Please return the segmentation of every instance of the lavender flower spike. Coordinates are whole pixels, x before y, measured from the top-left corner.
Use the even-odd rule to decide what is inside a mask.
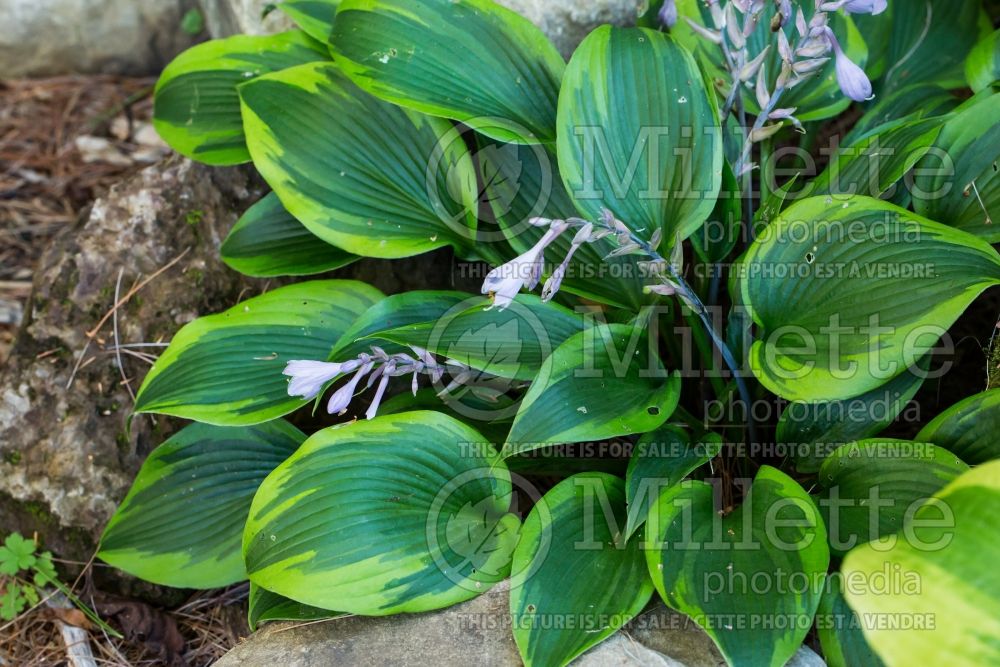
[[[288,362],[282,374],[290,378],[287,393],[291,396],[298,396],[308,400],[315,397],[322,391],[325,384],[342,374],[352,372],[360,366],[361,362],[355,359],[340,363],[336,363],[306,360],[295,360]]]
[[[577,250],[585,243],[590,242],[595,226],[591,223],[586,223],[577,233],[573,240],[566,256],[561,263],[551,275],[543,287],[541,298],[546,302],[550,300],[558,291],[565,276],[569,264]]]
[[[356,374],[352,377],[350,381],[339,389],[332,395],[328,404],[327,409],[330,414],[340,414],[344,412],[350,404],[358,384],[374,367],[374,362],[368,361],[362,364]]]
[[[831,29],[825,27],[825,35],[829,41],[834,51],[836,59],[836,74],[839,86],[845,95],[856,102],[860,102],[872,99],[873,95],[872,85],[863,69],[850,60],[844,52]]]
[[[485,278],[481,292],[493,296],[493,306],[502,310],[509,306],[525,284],[531,290],[539,283],[544,262],[544,249],[569,227],[565,221],[553,221],[550,227],[536,244],[526,252],[510,261],[491,270]]]
[[[678,12],[675,0],[665,0],[665,1],[658,15],[659,20],[661,24],[668,29],[674,28],[678,20]]]
[[[820,7],[824,11],[835,11],[842,8],[846,13],[860,14],[867,14],[878,15],[884,12],[888,6],[888,0],[837,0],[833,2],[825,3]]]

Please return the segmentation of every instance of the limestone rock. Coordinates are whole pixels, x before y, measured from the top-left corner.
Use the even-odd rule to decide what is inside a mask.
[[[167,342],[178,328],[195,317],[235,302],[242,290],[261,290],[227,268],[218,257],[219,243],[239,214],[262,194],[262,188],[245,168],[214,169],[173,157],[116,186],[94,204],[88,217],[60,236],[41,258],[24,321],[8,360],[0,373],[0,526],[29,534],[39,530],[47,547],[66,557],[87,560],[104,524],[127,489],[146,454],[170,432],[170,420],[138,417],[127,435],[131,398],[121,376],[123,372],[135,390],[149,366],[134,355],[162,351],[153,347],[131,347],[122,352],[122,370],[116,363],[112,318],[88,344],[87,334],[112,306],[120,270],[122,295],[143,276],[150,276],[185,252],[182,258],[122,306],[118,313],[118,339],[123,345]]]
[[[293,667],[325,667],[329,665],[350,665],[358,667],[460,667],[471,664],[489,667],[516,667],[522,664],[511,632],[508,606],[509,582],[504,582],[479,597],[451,608],[430,613],[379,618],[352,617],[305,625],[276,624],[268,625],[235,648],[217,663],[215,667],[267,667],[274,665]],[[584,654],[572,663],[574,667],[718,667],[726,663],[708,636],[690,620],[658,603],[654,605],[620,632]],[[825,667],[823,660],[807,647],[803,647],[786,667]]]
[[[181,28],[181,21],[186,12],[196,6],[196,0],[0,0],[0,77],[17,77],[80,73],[154,74],[175,55],[195,40]]]
[[[564,56],[568,57],[583,38],[596,27],[603,24],[629,25],[634,23],[645,5],[644,0],[498,0],[499,3],[523,15],[541,28],[555,44]],[[202,0],[207,24],[212,35],[218,37],[241,33],[252,34],[265,34],[287,29],[290,23],[275,11],[262,20],[263,9],[269,4],[269,0]]]

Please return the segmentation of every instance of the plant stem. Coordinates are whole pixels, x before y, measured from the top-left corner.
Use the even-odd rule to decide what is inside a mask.
[[[670,275],[670,282],[679,297],[699,318],[733,376],[741,397],[746,406],[746,418],[747,434],[751,444],[756,442],[756,429],[751,416],[752,412],[751,397],[748,387],[732,352],[715,327],[708,309],[695,292],[672,264],[650,245],[650,243],[630,230],[628,238],[656,263],[665,265]],[[614,232],[618,231],[611,226],[602,222],[601,226]]]

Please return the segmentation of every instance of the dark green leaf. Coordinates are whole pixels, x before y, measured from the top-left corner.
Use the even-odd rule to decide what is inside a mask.
[[[702,84],[702,77],[691,55],[669,35],[647,29],[624,29],[604,26],[591,33],[577,49],[568,67],[559,99],[558,157],[564,185],[585,217],[598,221],[606,208],[638,234],[649,239],[656,230],[662,230],[667,247],[693,234],[712,213],[722,180],[722,138],[715,105]]]
[[[668,487],[678,484],[688,475],[720,454],[723,446],[721,437],[713,433],[705,433],[702,437],[694,438],[687,431],[666,423],[659,428],[643,435],[636,444],[629,462],[626,478],[626,492],[628,503],[626,538],[630,539],[637,529],[645,523],[651,504],[655,503],[661,492]]]
[[[781,667],[795,654],[807,634],[821,596],[829,562],[826,533],[817,508],[807,493],[793,479],[766,465],[759,470],[743,506],[723,517],[716,510],[712,484],[686,481],[663,492],[651,513],[646,528],[646,558],[656,589],[668,605],[688,615],[706,630],[732,667]]]
[[[527,452],[553,444],[595,441],[653,430],[665,422],[677,406],[680,395],[680,376],[667,371],[642,330],[626,325],[605,325],[601,324],[566,339],[543,363],[523,400],[503,451],[505,457]]]
[[[932,444],[886,439],[866,440],[841,446],[823,462],[818,478],[824,490],[819,502],[827,526],[832,552],[840,556],[858,545],[893,535],[901,529],[905,518],[909,516],[928,498],[967,470],[968,466],[953,453]]]
[[[332,427],[317,433],[265,480],[254,499],[244,538],[244,553],[251,580],[266,589],[310,606],[366,615],[382,615],[438,609],[476,596],[507,576],[519,526],[517,518],[507,512],[512,494],[509,473],[490,445],[475,430],[438,412],[410,412]]]
[[[247,425],[265,422],[289,413],[307,402],[287,394],[288,378],[281,374],[290,360],[326,359],[334,344],[356,318],[384,297],[378,290],[361,282],[332,280],[306,282],[281,288],[246,301],[222,313],[200,318],[181,328],[147,375],[137,396],[135,412],[159,413],[225,426]]]
[[[338,64],[360,87],[378,97],[420,112],[461,121],[466,125],[501,141],[523,143],[554,142],[557,94],[565,65],[560,55],[539,29],[521,16],[488,0],[343,0],[337,15],[330,43]]]
[[[356,87],[331,63],[315,63],[264,76],[239,87],[248,146],[256,166],[288,211],[315,235],[347,251],[362,256],[393,258],[415,255],[450,244],[466,245],[474,238],[477,190],[475,169],[463,143],[449,138],[453,128],[449,122],[404,110],[375,98]]]
[[[256,631],[259,625],[264,623],[278,621],[307,622],[335,618],[343,614],[302,604],[266,590],[255,584],[251,583],[248,604],[248,624],[251,631]]]
[[[329,55],[324,48],[301,32],[291,31],[271,36],[236,36],[199,44],[182,53],[165,68],[156,85],[153,122],[160,136],[179,153],[208,164],[219,165],[239,164],[250,160],[245,141],[237,86],[260,75],[315,61],[329,60]]]
[[[526,667],[562,667],[589,648],[606,639],[640,612],[652,596],[653,590],[638,543],[624,543],[621,530],[625,517],[625,491],[622,479],[599,473],[584,473],[565,480],[548,492],[535,506],[525,521],[513,560],[510,602],[515,639]]]
[[[293,453],[306,436],[281,419],[255,426],[232,428],[193,424],[176,434],[153,451],[142,467],[134,484],[105,529],[98,556],[104,561],[137,577],[165,586],[206,589],[226,586],[246,579],[241,547],[243,529],[253,496],[266,476]]]
[[[230,231],[220,250],[223,261],[232,268],[244,274],[256,277],[299,276],[320,273],[335,269],[356,261],[356,257],[318,238],[286,211],[275,194],[271,192],[249,209]]]
[[[534,378],[545,359],[566,340],[584,328],[584,318],[556,304],[543,302],[535,295],[523,295],[505,310],[487,309],[489,301],[479,298],[470,298],[460,307],[454,308],[435,321],[403,326],[370,334],[371,338],[388,340],[401,345],[415,345],[488,374],[500,377],[527,380]]]
[[[1000,388],[969,397],[949,408],[924,427],[915,439],[922,442],[930,442],[945,448],[970,465],[978,465],[1000,458]]]
[[[919,390],[926,376],[926,362],[910,368],[886,384],[854,398],[835,401],[809,403],[791,402],[779,418],[775,437],[778,443],[789,448],[796,470],[805,473],[817,472],[825,458],[841,445],[877,435],[895,420]]]

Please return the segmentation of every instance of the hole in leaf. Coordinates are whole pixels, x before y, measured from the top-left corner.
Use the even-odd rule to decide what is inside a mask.
[[[658,416],[660,413],[660,409],[655,406],[651,406],[647,408],[647,410],[648,414],[652,416]]]

